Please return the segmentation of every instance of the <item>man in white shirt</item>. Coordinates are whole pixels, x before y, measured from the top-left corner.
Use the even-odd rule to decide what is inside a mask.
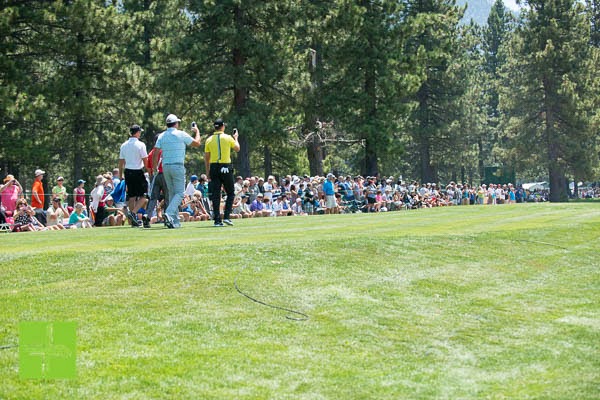
[[[139,139],[143,130],[139,125],[132,125],[130,129],[130,137],[126,142],[121,145],[119,157],[119,175],[125,179],[127,191],[128,219],[133,226],[138,225],[136,215],[140,209],[146,205],[147,199],[148,184],[144,174],[148,156],[145,144],[140,141]],[[141,214],[146,214],[145,211]],[[146,225],[146,220],[143,224]],[[149,221],[147,226],[149,227]]]

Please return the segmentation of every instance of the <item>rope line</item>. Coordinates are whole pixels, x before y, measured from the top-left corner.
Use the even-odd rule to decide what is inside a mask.
[[[308,315],[299,311],[298,311],[283,307],[266,303],[251,296],[242,291],[237,284],[238,280],[238,276],[242,273],[246,266],[244,266],[238,275],[234,279],[234,286],[238,293],[251,300],[252,301],[270,308],[281,310],[290,313],[301,316],[303,318],[293,317],[289,315],[286,315],[286,319],[297,321],[305,321],[309,319]]]
[[[0,350],[12,348],[15,348],[19,346],[16,344],[11,344],[9,345],[0,345]]]

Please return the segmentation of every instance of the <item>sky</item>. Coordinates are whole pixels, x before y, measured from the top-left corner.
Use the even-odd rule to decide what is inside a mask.
[[[520,10],[518,9],[521,8],[517,5],[515,0],[503,0],[504,5],[508,8],[514,11]]]

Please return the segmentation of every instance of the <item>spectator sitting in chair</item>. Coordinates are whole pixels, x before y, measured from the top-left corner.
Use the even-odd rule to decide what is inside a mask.
[[[84,208],[82,203],[76,203],[74,210],[69,219],[69,224],[72,229],[81,228],[92,228],[91,220],[82,213]]]
[[[295,204],[292,204],[291,208],[295,216],[296,215],[307,215],[304,211],[302,203],[302,200],[299,196],[294,203]]]
[[[54,226],[50,227],[46,227],[38,221],[35,216],[36,212],[31,206],[30,207],[24,199],[18,203],[18,208],[17,213],[14,219],[15,226],[18,230],[23,231],[36,231],[53,230],[57,230],[61,228]]]
[[[17,202],[14,218],[14,223],[13,232],[17,232],[36,231],[40,230],[33,224],[33,220],[32,215],[34,215],[33,209],[27,204],[26,200],[21,200]]]
[[[284,192],[282,194],[278,196],[276,200],[273,203],[273,211],[276,217],[277,216],[289,216],[293,215],[293,212],[287,200],[287,196]]]
[[[64,220],[68,220],[69,215],[68,211],[64,208],[62,199],[58,197],[53,197],[50,207],[46,210],[47,222],[47,226],[50,227],[55,226],[59,229],[65,229]]]
[[[248,196],[242,194],[241,196],[237,196],[234,200],[233,209],[233,213],[242,217],[240,218],[248,218],[253,217],[254,214],[251,212],[249,207],[247,203]]]
[[[262,193],[258,193],[255,199],[252,203],[250,207],[250,209],[254,214],[257,217],[265,217],[270,216],[270,211],[266,210],[265,207],[264,196]]]
[[[105,199],[105,204],[104,213],[105,217],[102,222],[102,226],[120,226],[124,225],[125,215],[121,208],[115,206],[113,198],[109,194]]]

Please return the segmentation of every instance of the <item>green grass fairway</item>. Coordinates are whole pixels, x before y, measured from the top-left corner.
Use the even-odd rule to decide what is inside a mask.
[[[189,223],[179,230],[118,228],[0,235],[0,345],[18,344],[19,323],[33,321],[75,322],[77,326],[77,378],[73,380],[27,380],[19,378],[19,348],[0,349],[0,399],[566,399],[600,399],[600,203],[457,207],[391,213],[238,220],[235,227],[215,228],[209,223]],[[235,279],[242,291],[262,301],[308,314],[308,321],[287,320],[292,314],[254,303],[234,290]]]

